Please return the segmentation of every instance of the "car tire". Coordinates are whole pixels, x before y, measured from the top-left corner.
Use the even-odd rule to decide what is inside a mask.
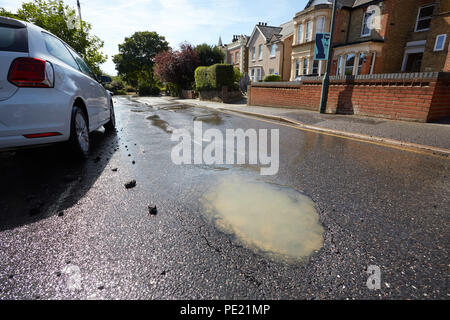
[[[105,124],[104,127],[107,131],[115,131],[116,127],[115,115],[113,103],[111,100],[110,105],[110,121]]]
[[[71,125],[71,131],[69,143],[74,153],[82,157],[83,158],[87,158],[89,155],[90,146],[89,133],[89,127],[87,117],[80,107],[74,106],[72,110]]]

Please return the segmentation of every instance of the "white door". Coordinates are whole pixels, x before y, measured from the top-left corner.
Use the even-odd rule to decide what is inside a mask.
[[[259,68],[257,69],[256,70],[256,78],[258,82],[261,81],[261,69]]]
[[[55,67],[55,74],[61,73],[71,80],[69,81],[65,81],[68,85],[67,91],[71,94],[76,94],[82,97],[86,105],[88,113],[90,128],[92,130],[98,127],[99,119],[99,109],[94,88],[91,84],[91,79],[79,70],[81,69],[75,58],[75,53],[59,39],[47,33],[42,32],[46,48],[50,55],[49,59]]]

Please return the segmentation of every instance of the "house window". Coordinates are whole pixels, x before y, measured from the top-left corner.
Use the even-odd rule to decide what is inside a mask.
[[[444,50],[446,39],[447,35],[446,34],[442,34],[437,36],[435,44],[434,51],[440,51]]]
[[[319,74],[319,60],[314,60],[313,63],[312,70],[312,74]]]
[[[306,37],[305,42],[307,42],[311,41],[312,37],[312,21],[308,21],[306,25]]]
[[[239,54],[237,51],[235,54],[235,64],[238,64],[239,62]]]
[[[360,53],[359,56],[358,62],[357,75],[360,75],[362,71],[363,64],[367,58],[365,54],[366,53]]]
[[[342,68],[343,60],[343,56],[341,56],[343,55],[339,56],[338,60],[337,69],[337,76],[343,75],[342,74]]]
[[[257,82],[261,81],[262,77],[261,70],[259,67],[257,70],[256,68],[256,81],[259,81]]]
[[[375,65],[376,56],[376,52],[374,52],[373,54],[372,52],[371,61],[370,74],[373,74]]]
[[[316,33],[322,33],[324,32],[325,22],[325,18],[323,17],[319,17],[316,22]]]
[[[355,54],[348,54],[346,58],[345,67],[345,75],[353,75],[353,71],[355,62]]]
[[[252,47],[252,61],[255,61],[256,57],[256,48],[254,47]]]
[[[371,10],[373,11],[369,11],[365,12],[364,16],[362,29],[361,34],[361,36],[370,36],[371,34],[372,29],[373,25],[373,21],[375,14],[375,10]]]
[[[298,44],[302,43],[303,37],[303,24],[300,24],[298,28],[298,35],[297,33],[298,42],[297,42]]]
[[[275,44],[273,44],[271,48],[271,57],[275,57],[276,55],[277,45]]]
[[[251,72],[251,78],[252,82],[255,82],[256,81],[255,76],[255,69],[252,69]]]
[[[308,60],[306,57],[303,61],[303,71],[302,69],[303,73],[301,74],[305,75],[308,74]]]
[[[258,59],[261,60],[262,60],[263,56],[263,46],[261,43],[259,46],[259,54]]]
[[[300,73],[300,60],[297,59],[296,61],[295,74],[295,78],[299,77]]]
[[[421,68],[421,65],[423,57],[423,53],[421,52],[417,52],[415,53],[411,53],[407,54],[407,57],[405,69],[404,71],[412,73],[416,72],[420,72]]]
[[[434,5],[430,5],[419,8],[419,10],[416,23],[415,32],[424,31],[428,30],[430,27],[430,25],[434,9]]]

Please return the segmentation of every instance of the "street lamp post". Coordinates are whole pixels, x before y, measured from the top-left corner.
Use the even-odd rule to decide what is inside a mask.
[[[331,58],[333,38],[334,29],[334,25],[337,7],[337,0],[333,0],[332,13],[330,36],[328,50],[328,57],[325,74],[324,77],[322,86],[322,90],[320,108],[320,113],[325,113],[326,111],[327,102],[328,98],[329,82],[331,63]]]
[[[79,17],[80,23],[80,29],[82,33],[83,31],[82,19],[81,12],[81,6],[79,0],[77,0],[77,5]]]

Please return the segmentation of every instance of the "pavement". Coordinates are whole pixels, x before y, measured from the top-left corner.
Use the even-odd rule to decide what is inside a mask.
[[[413,148],[423,149],[444,154],[450,156],[450,121],[445,120],[440,123],[424,123],[390,120],[378,118],[351,115],[321,114],[314,111],[285,108],[279,108],[256,106],[247,106],[246,101],[230,104],[216,102],[202,101],[195,99],[176,99],[168,97],[163,97],[168,100],[190,105],[240,113],[288,122],[307,128],[333,134],[344,135],[366,140],[378,141],[398,145],[407,145]],[[141,97],[136,99],[144,102],[150,98]]]
[[[448,158],[304,130],[279,122],[268,122],[245,116],[190,106],[161,98],[147,98],[144,103],[132,98],[114,97],[118,128],[115,134],[99,129],[91,134],[92,150],[88,161],[77,161],[60,146],[0,154],[0,299],[344,299],[449,299],[448,281],[449,253],[450,162]],[[174,128],[192,130],[194,119],[201,119],[205,129],[216,129],[223,133],[228,129],[278,129],[280,138],[280,169],[275,176],[260,176],[259,165],[240,164],[230,165],[177,165],[170,159],[173,148],[179,143],[171,139]],[[253,221],[269,235],[274,232],[273,225],[281,225],[290,230],[301,221],[287,219],[292,204],[309,205],[314,205],[317,217],[308,221],[323,232],[319,249],[313,241],[306,257],[297,261],[286,261],[268,248],[264,250],[246,241],[247,232],[239,233],[223,227],[220,219],[211,219],[207,205],[212,193],[213,197],[226,195],[224,202],[239,217],[248,217],[248,211],[258,214],[258,210],[236,210],[240,205],[253,204],[266,213],[269,220],[253,217]],[[366,285],[373,265],[381,269],[380,288],[372,290]],[[137,182],[135,188],[127,189],[124,185],[133,179]],[[156,204],[157,212],[148,209]],[[307,236],[303,243],[311,244]]]

